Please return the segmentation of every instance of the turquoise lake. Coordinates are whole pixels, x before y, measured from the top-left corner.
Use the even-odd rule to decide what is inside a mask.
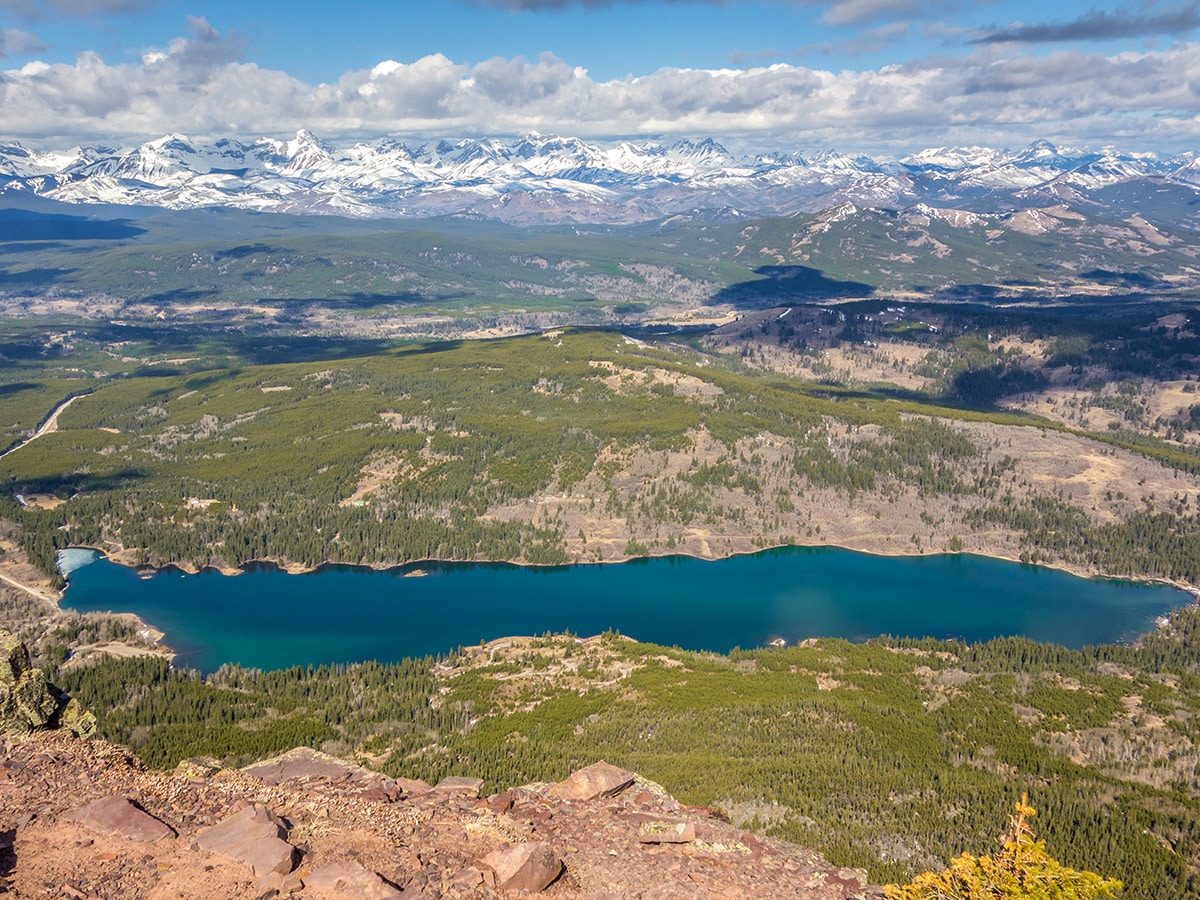
[[[973,556],[881,557],[825,548],[786,548],[712,562],[677,556],[612,565],[528,568],[504,564],[427,564],[383,572],[334,565],[306,575],[289,575],[264,566],[232,578],[209,570],[193,576],[170,570],[146,578],[91,551],[68,551],[69,586],[62,606],[82,611],[130,611],[166,633],[166,642],[180,653],[176,663],[209,671],[228,661],[270,670],[290,666],[438,654],[485,639],[566,630],[586,636],[611,628],[644,641],[717,651],[827,635],[862,640],[883,634],[983,640],[1002,635],[1020,635],[1070,646],[1126,641],[1154,627],[1154,618],[1193,599],[1184,592],[1164,586],[1074,577],[1054,570]],[[426,576],[404,577],[418,567]]]

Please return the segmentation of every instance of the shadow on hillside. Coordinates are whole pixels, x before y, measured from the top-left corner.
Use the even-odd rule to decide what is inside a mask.
[[[1080,273],[1080,277],[1089,279],[1102,284],[1118,285],[1132,289],[1150,289],[1165,285],[1164,281],[1158,277],[1140,272],[1119,272],[1100,269],[1096,269]]]
[[[412,291],[396,293],[355,292],[336,298],[308,301],[329,308],[367,309],[384,306],[434,306],[477,297],[478,295],[462,291],[458,292],[439,293],[431,296]]]
[[[947,392],[936,395],[897,386],[881,385],[865,388],[850,388],[837,383],[772,382],[773,388],[834,402],[894,401],[931,409],[953,409],[976,412],[1003,412],[1007,417],[1035,420],[1039,417],[1022,412],[998,408],[994,403],[1000,397],[1018,393],[1026,387],[1019,381],[1023,373],[1013,373],[1016,381],[988,372],[986,380],[956,379]],[[1041,380],[1040,374],[1035,373],[1031,377],[1037,381]],[[919,414],[919,409],[907,410]]]
[[[135,237],[145,233],[145,229],[131,224],[125,219],[107,220],[98,220],[85,217],[59,214],[45,214],[16,209],[2,209],[0,213],[0,241],[120,240]]]
[[[8,271],[0,272],[0,287],[34,287],[47,286],[56,282],[59,278],[74,273],[74,269],[46,268],[34,268],[29,270],[14,272]]]
[[[828,277],[820,270],[805,266],[775,266],[761,266],[753,271],[763,278],[733,284],[719,291],[707,300],[710,305],[727,305],[743,309],[758,309],[789,304],[836,299],[871,297],[875,292],[874,286],[860,282],[839,280]]]
[[[11,478],[5,483],[3,492],[9,494],[49,494],[63,498],[69,497],[81,492],[94,492],[123,489],[129,487],[131,483],[147,478],[149,473],[143,469],[132,467],[128,467],[107,473],[74,473],[22,479],[17,477]]]
[[[933,292],[933,300],[944,302],[972,302],[988,304],[1001,300],[1011,300],[1013,295],[1012,291],[1003,287],[991,284],[958,284],[941,288]]]
[[[339,297],[309,301],[324,308],[335,309],[350,309],[363,310],[385,306],[417,306],[432,305],[448,300],[459,299],[467,296],[466,294],[440,295],[433,299],[413,290],[393,294],[381,293],[358,292]]]
[[[44,252],[50,250],[69,252],[88,252],[89,248],[77,246],[60,240],[38,241],[23,240],[19,241],[6,241],[0,240],[0,254],[18,254],[30,252]]]
[[[182,289],[182,288],[148,295],[142,298],[144,303],[159,304],[180,303],[193,302],[211,296],[219,294],[219,291],[212,289]]]
[[[256,365],[311,362],[373,355],[395,347],[396,341],[342,336],[280,334],[272,330],[273,326],[252,327],[242,323],[224,324],[220,322],[189,322],[180,324],[127,324],[105,323],[87,328],[87,336],[103,343],[144,343],[152,345],[158,355],[202,355],[191,365],[181,367],[182,374],[199,374],[205,372],[231,373],[230,356],[239,364]],[[150,366],[146,374],[167,375],[166,368]]]
[[[261,253],[267,254],[272,253],[290,253],[294,251],[262,243],[255,243],[238,246],[214,252],[214,259],[218,261],[230,259],[236,260]]]
[[[49,354],[44,342],[33,339],[14,338],[9,340],[0,340],[0,368],[21,366],[32,360],[44,361]]]
[[[270,334],[259,334],[256,340],[263,343],[237,341],[231,342],[230,351],[251,365],[261,365],[310,362],[372,356],[394,347],[394,342],[385,340],[363,339],[345,336],[288,336],[272,343]]]
[[[891,400],[928,405],[945,405],[941,399],[922,392],[895,386],[879,386],[866,389],[845,387],[841,383],[829,382],[810,383],[806,382],[778,381],[771,384],[773,388],[820,399],[834,401]]]

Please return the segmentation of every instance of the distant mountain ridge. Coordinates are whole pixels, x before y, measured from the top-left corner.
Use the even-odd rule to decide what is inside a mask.
[[[837,152],[734,154],[712,139],[673,142],[627,141],[606,147],[576,138],[533,133],[514,140],[484,139],[441,140],[413,146],[391,139],[337,146],[301,129],[291,140],[263,138],[248,143],[226,138],[203,144],[174,133],[127,150],[92,145],[61,151],[35,151],[16,143],[0,143],[0,192],[24,192],[71,203],[125,204],[187,209],[219,206],[270,212],[335,214],[362,218],[475,214],[520,224],[647,221],[699,209],[719,210],[724,217],[784,215],[824,210],[849,202],[868,207],[907,208],[920,203],[992,213],[1066,203],[1105,208],[1104,190],[1130,186],[1149,195],[1171,189],[1200,192],[1200,153],[1163,158],[1155,154],[1061,148],[1043,139],[1017,151],[969,147],[930,148],[900,159],[845,155]]]

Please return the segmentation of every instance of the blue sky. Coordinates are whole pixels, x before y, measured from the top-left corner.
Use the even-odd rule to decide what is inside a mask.
[[[1164,150],[1197,149],[1200,134],[1200,0],[1061,1],[1053,4],[1008,0],[979,3],[939,0],[449,0],[438,3],[283,0],[196,3],[179,0],[0,0],[0,137],[60,145],[64,141],[136,142],[178,130],[198,137],[284,135],[303,126],[333,140],[551,131],[602,140],[647,136],[714,136],[749,146],[901,151],[948,143],[1013,145],[1042,136],[1069,143],[1133,145]]]

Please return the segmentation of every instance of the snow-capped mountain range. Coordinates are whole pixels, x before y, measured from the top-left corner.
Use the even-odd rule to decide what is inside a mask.
[[[997,212],[1063,202],[1095,202],[1095,193],[1115,185],[1144,182],[1200,191],[1200,154],[1164,158],[1148,153],[1074,150],[1039,141],[1015,152],[978,147],[928,149],[900,159],[847,156],[829,150],[810,154],[763,153],[736,157],[712,139],[671,143],[627,142],[605,147],[574,138],[531,134],[517,140],[475,139],[433,142],[414,147],[391,139],[338,147],[301,130],[290,140],[263,138],[248,144],[226,138],[202,145],[175,133],[128,150],[91,146],[62,151],[34,151],[16,143],[0,144],[0,193],[24,192],[71,203],[147,205],[175,209],[221,206],[274,212],[334,214],[366,218],[470,213],[519,223],[587,221],[616,223],[648,220],[701,208],[731,217],[813,212],[851,202],[865,207],[904,208],[920,203]]]

